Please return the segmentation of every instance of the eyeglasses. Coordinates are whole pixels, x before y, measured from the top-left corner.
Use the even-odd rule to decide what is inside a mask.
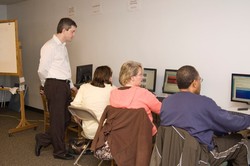
[[[144,75],[142,73],[138,73],[138,74],[134,76],[138,76],[142,77]]]
[[[203,78],[199,77],[201,78],[199,78],[200,82],[203,82]]]

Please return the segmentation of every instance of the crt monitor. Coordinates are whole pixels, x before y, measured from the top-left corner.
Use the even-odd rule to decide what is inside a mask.
[[[177,87],[177,82],[176,78],[177,70],[169,69],[165,69],[164,80],[162,91],[163,93],[174,94],[174,93],[179,92],[178,85]]]
[[[248,74],[240,74],[232,73],[231,82],[231,101],[239,102],[243,102],[249,104],[250,104],[250,75]]]
[[[141,83],[141,87],[145,88],[152,92],[155,92],[156,82],[157,69],[149,68],[144,68],[143,71],[143,78]]]
[[[78,85],[89,82],[92,80],[92,75],[93,65],[91,64],[87,64],[89,65],[85,65],[77,66],[76,69],[76,85]]]

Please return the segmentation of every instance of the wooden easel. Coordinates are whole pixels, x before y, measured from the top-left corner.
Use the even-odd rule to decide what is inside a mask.
[[[3,44],[5,41],[3,38],[7,39],[8,42],[6,46],[9,47],[9,44],[14,43],[13,47],[11,47],[5,50],[0,50],[0,53],[6,54],[4,58],[9,63],[7,67],[3,67],[4,65],[5,64],[0,64],[1,66],[0,71],[0,75],[18,76],[19,78],[19,88],[18,93],[20,96],[20,110],[21,116],[19,124],[15,128],[9,129],[8,133],[10,137],[13,133],[14,133],[33,128],[36,129],[38,125],[39,124],[31,124],[26,120],[25,111],[24,94],[24,90],[25,82],[23,75],[22,65],[21,48],[19,43],[17,39],[18,37],[17,24],[17,20],[4,20],[0,21],[0,34],[2,30],[4,34],[2,39],[1,39]],[[9,52],[7,51],[12,50],[11,55],[14,51],[15,53],[9,60],[7,56],[8,56]],[[0,89],[1,90],[8,90],[11,88],[5,87],[1,88]],[[8,68],[8,66],[13,66],[13,68]],[[13,36],[15,36],[15,39],[13,39]],[[12,48],[14,49],[9,49]]]

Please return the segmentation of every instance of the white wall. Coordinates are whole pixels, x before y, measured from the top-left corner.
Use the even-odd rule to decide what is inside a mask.
[[[0,5],[0,20],[4,20],[7,19],[7,6],[5,5]]]
[[[163,82],[164,71],[166,68],[177,69],[183,65],[188,64],[195,66],[204,80],[202,87],[202,94],[206,95],[214,99],[217,103],[223,107],[228,107],[234,103],[230,103],[230,81],[232,72],[245,73],[250,73],[249,63],[250,59],[250,0],[244,0],[157,0],[140,0],[141,6],[138,11],[128,11],[128,0],[112,0],[100,1],[102,10],[100,14],[94,14],[92,6],[97,0],[29,0],[13,5],[7,6],[8,19],[18,19],[19,25],[19,38],[23,47],[23,63],[24,75],[29,88],[28,101],[27,105],[41,109],[41,103],[38,88],[40,83],[37,74],[37,69],[39,61],[39,52],[41,47],[55,32],[57,23],[61,17],[68,16],[68,9],[73,6],[76,12],[72,18],[78,23],[78,31],[76,36],[72,43],[68,44],[68,47],[73,75],[73,80],[75,80],[75,67],[78,65],[93,63],[94,67],[105,64],[109,65],[114,71],[114,82],[118,86],[118,75],[121,64],[128,60],[135,60],[141,62],[144,67],[158,68],[157,87],[156,95],[162,96],[161,89]]]

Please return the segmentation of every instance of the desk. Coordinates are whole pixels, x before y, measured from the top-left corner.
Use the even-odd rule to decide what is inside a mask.
[[[250,115],[250,109],[246,110],[236,110],[240,107],[230,107],[224,110],[226,110],[232,112],[234,112],[244,114]]]
[[[8,133],[10,137],[12,134],[13,133],[21,131],[28,129],[34,128],[35,129],[37,128],[38,124],[31,124],[26,120],[25,113],[24,98],[24,93],[23,91],[19,91],[18,93],[20,96],[20,107],[21,117],[20,122],[16,128],[9,129]],[[0,88],[0,90],[3,90],[8,91],[12,88],[8,87],[2,87],[4,88]]]

